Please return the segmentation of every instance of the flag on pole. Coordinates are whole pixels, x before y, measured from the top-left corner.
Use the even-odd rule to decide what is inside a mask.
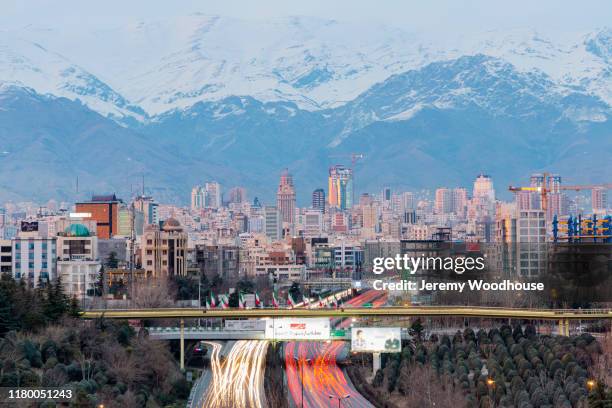
[[[211,302],[210,304],[211,308],[215,308],[217,307],[217,303],[216,302],[214,293],[211,290],[210,299],[211,297]]]
[[[209,302],[208,298],[206,298],[205,305],[206,310],[210,310],[211,306],[210,302]]]
[[[308,307],[310,302],[309,303],[309,298],[307,298],[303,293],[302,296],[302,300],[304,307]]]
[[[291,294],[292,293],[288,293],[287,301],[287,305],[292,308],[295,307],[296,303],[293,298]]]
[[[241,291],[239,294],[239,308],[241,309],[245,309],[246,307],[246,303],[242,293]]]
[[[278,308],[279,307],[279,303],[275,292],[273,292],[273,298],[272,303],[273,301],[273,306],[274,308]]]
[[[318,299],[318,304],[320,308],[323,308],[324,306],[324,304],[322,299],[319,294]]]
[[[262,307],[261,301],[256,291],[255,294],[255,307],[258,308]]]

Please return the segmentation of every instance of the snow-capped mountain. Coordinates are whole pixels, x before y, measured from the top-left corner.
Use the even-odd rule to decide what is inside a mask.
[[[184,201],[191,185],[213,178],[226,186],[243,185],[264,199],[273,195],[279,169],[290,167],[303,199],[326,179],[327,167],[354,151],[365,153],[356,182],[358,191],[371,191],[383,185],[406,189],[469,184],[478,172],[487,171],[502,185],[513,183],[534,171],[549,170],[570,175],[572,183],[603,182],[612,172],[612,163],[607,156],[612,149],[611,32],[607,28],[586,33],[547,36],[527,29],[439,39],[395,28],[299,17],[249,21],[215,16],[195,15],[188,17],[73,33],[68,29],[30,27],[0,36],[0,199],[74,197],[71,180],[76,173],[90,191],[113,191],[129,197],[133,180],[145,175],[152,193],[162,201]],[[37,179],[35,193],[30,187],[29,179]]]
[[[92,74],[88,72],[59,54],[48,50],[42,45],[25,40],[3,32],[0,36],[0,86],[15,85],[34,89],[37,93],[66,97],[73,100],[79,99],[90,108],[104,115],[120,120],[130,117],[140,120],[144,118],[142,110],[129,104],[126,99]]]
[[[196,14],[184,17],[152,22],[139,22],[125,26],[74,34],[63,28],[40,29],[29,27],[13,34],[59,53],[85,69],[123,96],[124,100],[140,107],[151,116],[174,109],[185,109],[200,101],[218,100],[231,96],[250,96],[262,101],[291,101],[303,109],[313,110],[337,107],[349,102],[373,85],[383,81],[391,75],[422,67],[432,62],[455,59],[465,55],[483,54],[505,60],[521,71],[539,71],[549,76],[557,85],[580,89],[603,98],[609,105],[612,101],[610,67],[610,29],[605,29],[588,33],[546,35],[530,29],[487,32],[441,39],[394,27],[341,22],[316,18],[292,17],[263,20],[249,20]],[[21,52],[22,45],[15,44],[16,51]],[[91,102],[91,107],[105,114]]]

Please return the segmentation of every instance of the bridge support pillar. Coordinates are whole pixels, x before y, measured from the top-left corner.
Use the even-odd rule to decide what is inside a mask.
[[[376,375],[377,371],[381,368],[381,353],[373,353],[373,369],[372,378]]]
[[[185,341],[184,334],[184,319],[180,319],[180,367],[181,371],[184,371],[185,367],[185,350],[184,345]]]
[[[569,320],[567,319],[560,319],[558,322],[558,335],[563,336],[569,336],[570,334],[570,327]]]

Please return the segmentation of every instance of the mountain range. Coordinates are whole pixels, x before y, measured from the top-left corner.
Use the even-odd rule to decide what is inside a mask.
[[[74,199],[95,192],[115,191],[125,197],[139,189],[144,176],[146,190],[163,202],[186,203],[192,185],[215,179],[227,188],[240,184],[269,203],[273,198],[281,169],[287,167],[293,173],[300,203],[305,204],[312,189],[326,186],[327,167],[336,163],[349,164],[353,151],[366,156],[355,168],[356,191],[377,191],[384,186],[403,190],[468,185],[479,172],[491,173],[498,189],[525,181],[531,172],[547,170],[560,173],[571,184],[609,181],[611,172],[612,30],[606,28],[584,33],[547,36],[529,29],[436,39],[402,29],[302,17],[292,17],[260,21],[201,15],[183,17],[75,34],[66,29],[33,26],[0,34],[0,200]]]

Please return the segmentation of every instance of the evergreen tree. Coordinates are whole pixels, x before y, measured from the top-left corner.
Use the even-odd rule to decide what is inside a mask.
[[[19,329],[19,324],[16,319],[15,312],[13,308],[13,302],[10,296],[4,288],[0,288],[0,336],[4,336],[8,331]]]
[[[105,269],[104,265],[102,265],[99,272],[95,286],[95,296],[103,296],[104,294],[104,285],[105,273]]]
[[[108,268],[110,268],[114,269],[118,268],[118,263],[119,263],[116,252],[115,251],[111,251],[106,259],[105,264]]]
[[[65,294],[60,276],[58,277],[54,283],[48,284],[45,293],[45,300],[43,310],[45,316],[48,321],[55,322],[67,312],[69,308],[69,300]]]
[[[81,309],[80,309],[78,301],[76,297],[77,296],[73,296],[70,301],[70,303],[68,313],[71,317],[75,317],[75,318],[80,316]]]

